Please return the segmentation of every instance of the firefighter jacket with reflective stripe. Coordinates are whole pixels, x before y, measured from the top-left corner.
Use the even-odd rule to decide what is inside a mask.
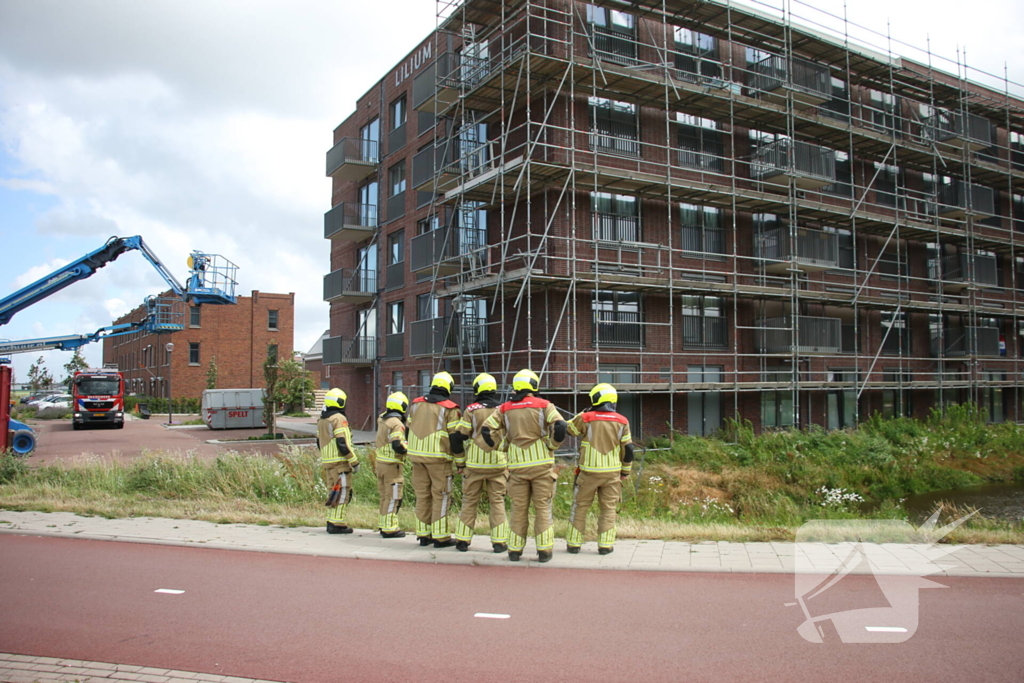
[[[619,471],[623,474],[630,474],[631,464],[624,461],[626,451],[625,446],[632,442],[629,423],[626,417],[614,411],[586,411],[575,416],[568,424],[568,434],[581,437],[579,468],[584,471],[598,473]]]
[[[461,417],[459,406],[450,400],[435,402],[428,401],[424,396],[413,400],[409,412],[407,433],[409,458],[412,462],[426,463],[442,461],[451,461],[452,457],[449,434],[456,430]]]
[[[560,444],[554,442],[551,434],[553,425],[563,419],[550,401],[529,395],[518,401],[509,401],[502,404],[484,423],[492,432],[492,439],[498,447],[502,448],[501,441],[504,438],[509,470],[554,463],[554,451]]]
[[[408,445],[405,439],[406,427],[397,413],[383,413],[377,420],[378,426],[375,445],[376,449],[376,461],[390,463],[404,462],[406,455],[394,452],[392,445],[392,441],[400,441],[408,450]]]
[[[358,463],[358,459],[355,454],[348,422],[344,414],[337,410],[325,410],[318,421],[318,442],[322,463],[331,463],[346,461],[350,466]],[[343,455],[340,451],[336,442],[336,438],[343,438],[349,450],[349,455]]]
[[[464,442],[464,453],[455,456],[455,464],[459,467],[467,467],[471,469],[501,469],[506,467],[507,461],[505,452],[497,448],[492,449],[482,440],[481,431],[486,420],[499,409],[496,405],[489,406],[477,402],[467,406],[457,430],[468,438]]]

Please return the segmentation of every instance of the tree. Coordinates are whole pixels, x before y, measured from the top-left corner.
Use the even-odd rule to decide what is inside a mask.
[[[306,406],[315,402],[315,384],[312,373],[305,370],[302,363],[296,357],[280,362],[278,367],[279,375],[277,382],[275,400],[283,406],[283,412],[288,413],[304,412]]]
[[[267,344],[267,355],[263,365],[266,392],[264,399],[264,414],[269,436],[275,435],[276,427],[276,401],[278,382],[278,346],[274,344]]]
[[[53,378],[49,371],[44,367],[45,361],[44,357],[40,356],[35,364],[31,365],[28,372],[28,377],[31,388],[33,392],[49,387],[53,384]]]
[[[218,368],[215,356],[212,356],[209,362],[206,377],[206,388],[212,390],[217,388],[218,376]]]
[[[81,348],[76,348],[71,359],[63,367],[67,377],[64,381],[70,392],[73,377],[75,373],[86,369],[88,365],[81,353]]]

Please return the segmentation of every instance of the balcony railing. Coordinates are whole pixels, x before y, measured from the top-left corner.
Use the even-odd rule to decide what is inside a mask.
[[[601,26],[591,25],[592,30],[593,48],[594,56],[602,60],[625,65],[638,65],[637,54],[637,44],[635,39],[622,33]]]
[[[486,321],[475,315],[454,316],[451,321],[452,328],[448,336],[446,354],[481,354],[487,352],[487,332]]]
[[[727,319],[723,317],[714,317],[695,315],[682,315],[683,346],[687,349],[722,349],[728,346],[728,336]]]
[[[946,329],[943,341],[944,356],[949,357],[984,356],[1000,356],[1000,329],[993,327],[983,327],[967,326],[965,327],[951,327]],[[933,337],[933,354],[937,345],[937,339]]]
[[[964,219],[969,213],[979,216],[995,216],[995,195],[992,188],[967,183],[961,180],[954,180],[953,182],[941,184],[936,193],[937,203],[937,210],[940,216],[956,219]]]
[[[945,292],[959,291],[973,284],[988,287],[998,287],[998,272],[997,259],[994,255],[980,254],[956,253],[958,254],[943,254],[941,261],[942,266],[940,278]]]
[[[418,191],[443,192],[455,186],[460,174],[460,168],[455,162],[455,143],[451,139],[438,141],[417,153],[413,158],[412,186]]]
[[[594,213],[594,238],[601,241],[626,242],[637,242],[641,241],[640,224],[639,216],[634,216]]]
[[[410,355],[415,356],[422,356],[440,354],[444,352],[445,346],[445,337],[447,329],[447,318],[437,317],[411,323],[411,332]]]
[[[922,119],[922,136],[926,142],[932,142],[949,146],[978,150],[991,147],[993,143],[991,122],[986,118],[975,114],[956,112],[934,108],[932,115]]]
[[[385,340],[385,354],[388,359],[399,359],[404,357],[404,332],[387,334]]]
[[[835,154],[833,150],[804,142],[783,138],[759,147],[754,154],[751,161],[751,178],[768,183],[788,186],[790,178],[794,179],[797,186],[804,189],[816,189],[836,182]]]
[[[379,142],[372,140],[346,137],[342,139],[327,152],[326,161],[326,175],[339,180],[354,181],[362,180],[376,171],[379,158]]]
[[[457,101],[458,95],[457,83],[452,76],[456,73],[452,67],[455,63],[455,56],[451,53],[443,53],[413,78],[413,108],[417,110],[431,113],[442,111]]]
[[[825,318],[805,316],[781,316],[757,320],[756,341],[758,351],[763,353],[786,354],[792,353],[805,354],[840,353],[842,345],[842,320],[838,318]]]
[[[343,202],[324,214],[324,238],[344,242],[361,241],[373,236],[378,224],[377,205]]]
[[[594,310],[595,324],[594,338],[597,345],[604,346],[629,347],[642,347],[644,343],[643,325],[640,313],[619,311]]]
[[[797,105],[816,106],[831,100],[831,77],[828,68],[797,57],[786,58],[780,55],[770,55],[752,65],[748,78],[748,86],[762,93],[765,98],[770,100],[785,101],[788,94],[792,94],[793,100]]]
[[[591,130],[590,139],[591,148],[595,151],[630,156],[640,156],[641,151],[637,125],[633,123],[606,120],[601,122]]]
[[[343,301],[351,303],[360,303],[372,300],[377,290],[377,274],[375,270],[355,269],[340,269],[327,274],[324,278],[324,301]]]
[[[458,273],[464,268],[484,258],[483,248],[486,244],[486,235],[484,230],[472,228],[439,228],[414,237],[410,243],[410,253],[411,271],[415,273],[436,271],[441,276]]]
[[[837,234],[797,227],[795,239],[796,254],[793,253],[793,241],[788,228],[780,227],[755,233],[755,257],[763,260],[763,267],[769,272],[783,272],[793,269],[809,272],[839,268],[839,242]]]
[[[327,337],[323,343],[323,364],[328,365],[371,365],[376,358],[376,338],[371,336],[359,336],[357,337]]]

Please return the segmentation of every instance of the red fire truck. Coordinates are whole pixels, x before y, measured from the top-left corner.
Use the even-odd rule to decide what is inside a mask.
[[[124,425],[124,382],[121,373],[113,369],[87,369],[75,373],[72,380],[72,407],[73,429],[78,430],[90,425],[110,425],[120,430]]]

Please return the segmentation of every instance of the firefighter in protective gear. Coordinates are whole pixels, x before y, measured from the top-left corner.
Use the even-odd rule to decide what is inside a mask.
[[[588,510],[596,497],[599,507],[598,534],[598,550],[603,556],[612,552],[616,536],[615,524],[617,506],[621,499],[622,482],[629,476],[634,456],[629,422],[626,417],[616,411],[617,393],[611,384],[598,384],[590,391],[591,407],[573,418],[568,425],[568,434],[580,437],[580,450],[570,518],[571,525],[566,538],[568,553],[578,553],[583,543]]]
[[[400,391],[387,396],[385,410],[379,417],[377,421],[378,426],[376,440],[376,473],[380,503],[378,528],[383,538],[399,538],[405,536],[405,532],[399,529],[397,517],[402,503],[404,479],[403,467],[407,453],[406,430],[405,422],[409,404],[407,396]]]
[[[408,457],[412,464],[412,481],[416,498],[417,536],[421,546],[448,547],[455,545],[448,524],[448,515],[453,486],[452,455],[461,453],[461,441],[450,439],[461,419],[460,408],[450,398],[455,381],[447,371],[434,375],[428,394],[413,400],[409,410],[407,439]]]
[[[535,395],[539,388],[539,377],[529,369],[523,369],[513,377],[514,396],[486,420],[481,431],[481,440],[492,449],[504,440],[509,468],[508,495],[511,500],[511,518],[508,547],[510,561],[518,561],[525,546],[529,520],[529,507],[532,501],[535,510],[534,527],[539,562],[546,562],[551,559],[554,542],[552,503],[557,476],[554,469],[554,451],[566,437],[566,424],[553,404]]]
[[[345,511],[352,498],[352,479],[359,466],[358,459],[352,447],[351,433],[345,413],[345,407],[347,399],[345,392],[337,388],[332,388],[325,394],[324,407],[317,424],[318,432],[318,444],[320,452],[323,478],[329,492],[329,496],[326,504],[329,509],[326,527],[327,532],[333,534],[343,534],[352,533],[352,529],[345,525]]]
[[[466,407],[456,433],[451,438],[462,441],[463,453],[455,457],[454,461],[459,473],[463,475],[462,492],[463,501],[460,515],[455,524],[455,535],[457,551],[467,551],[472,540],[477,514],[478,503],[485,490],[488,496],[490,537],[494,553],[506,552],[508,545],[508,525],[506,521],[504,498],[506,487],[507,460],[504,452],[500,449],[482,448],[480,434],[484,423],[498,408],[500,401],[497,397],[497,382],[492,375],[484,373],[477,376],[473,383],[475,402]]]

